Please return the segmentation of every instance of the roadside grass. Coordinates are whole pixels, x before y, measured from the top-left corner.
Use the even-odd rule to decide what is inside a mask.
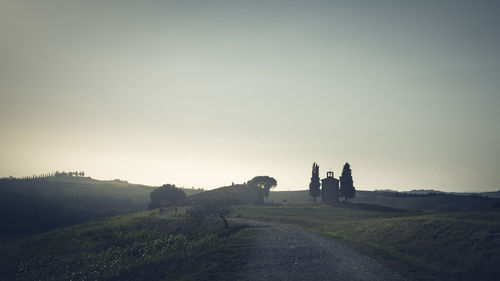
[[[233,213],[244,217],[294,225],[313,232],[345,241],[377,259],[381,260],[398,271],[417,280],[500,280],[500,212],[473,212],[429,213],[402,211],[385,211],[364,209],[356,209],[355,205],[340,204],[333,206],[308,203],[306,204],[290,204],[274,206],[252,206],[239,208]]]
[[[217,221],[184,218],[170,219],[156,218],[154,210],[135,214],[118,216],[38,234],[9,243],[0,244],[0,250],[3,254],[0,258],[0,280],[204,280],[208,279],[221,280],[237,280],[239,275],[237,264],[244,264],[255,230],[243,226],[224,229],[221,223]]]

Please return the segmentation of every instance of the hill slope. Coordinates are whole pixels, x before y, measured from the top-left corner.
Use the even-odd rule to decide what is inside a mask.
[[[479,195],[465,193],[461,194],[443,193],[445,192],[426,194],[415,194],[403,192],[371,191],[357,190],[355,198],[349,201],[356,203],[363,203],[374,204],[393,208],[397,208],[411,210],[438,211],[464,211],[487,210],[496,209],[500,208],[500,198],[494,198],[495,193],[482,193]],[[277,192],[271,191],[269,199],[275,203],[292,202],[307,202],[312,200],[307,189],[299,191],[279,191]]]
[[[243,263],[248,249],[243,246],[251,244],[253,230],[243,227],[226,230],[219,221],[192,219],[165,219],[156,217],[154,212],[143,212],[135,214],[123,215],[34,235],[11,243],[0,244],[0,280],[152,280],[236,280],[235,264]]]
[[[257,189],[245,184],[239,184],[235,185],[222,187],[204,192],[195,194],[187,197],[181,202],[178,204],[183,205],[199,205],[207,202],[220,200],[223,199],[229,202],[234,205],[244,205],[256,202],[258,199],[258,193]]]
[[[221,222],[209,219],[173,217],[161,218],[153,211],[119,216],[82,224],[35,235],[9,243],[0,243],[0,280],[242,280],[261,280],[271,276],[279,280],[306,280],[311,276],[325,276],[314,280],[329,280],[330,274],[337,271],[347,273],[344,280],[386,280],[391,278],[363,278],[356,275],[371,276],[364,274],[375,269],[375,273],[394,275],[387,270],[379,271],[361,258],[348,259],[350,249],[373,257],[377,263],[382,262],[396,272],[413,280],[437,281],[498,280],[500,273],[498,266],[500,256],[498,251],[500,224],[498,212],[457,212],[451,213],[397,212],[357,209],[355,204],[337,204],[333,206],[321,204],[287,204],[260,206],[241,206],[234,209],[231,229],[224,229]],[[326,265],[324,258],[333,257]],[[317,232],[321,237],[307,232]],[[238,221],[247,225],[235,225]],[[322,269],[326,275],[319,274]],[[251,223],[254,219],[261,222]]]
[[[86,221],[104,217],[146,210],[150,194],[156,187],[133,184],[120,180],[102,181],[86,177],[57,176],[33,179],[0,179],[0,239],[4,239],[18,235],[41,232]],[[188,195],[201,191],[192,189],[183,189]]]
[[[376,204],[396,208],[413,210],[436,211],[473,211],[498,209],[500,206],[500,199],[496,198],[491,198],[467,194],[434,193],[428,194],[411,194],[399,192],[360,191],[356,193],[356,197],[352,202]]]

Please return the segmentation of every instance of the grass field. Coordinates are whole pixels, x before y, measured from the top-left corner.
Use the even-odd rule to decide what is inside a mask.
[[[362,210],[341,204],[334,206],[306,203],[261,207],[241,207],[235,210],[234,214],[250,218],[294,225],[310,231],[345,241],[403,273],[418,280],[500,280],[500,250],[500,212],[474,212],[430,213],[383,210],[370,210],[370,205],[363,205]]]
[[[373,204],[402,209],[443,212],[454,211],[481,211],[495,209],[500,209],[500,203],[499,192],[487,192],[474,194],[466,193],[440,193],[418,194],[413,194],[402,192],[392,192],[374,191],[356,190],[356,197],[350,202]],[[268,202],[283,203],[312,202],[312,198],[309,194],[309,190],[301,190],[297,191],[271,191]]]
[[[251,248],[253,238],[258,230],[252,227],[241,227],[233,225],[232,229],[224,229],[220,221],[179,217],[166,219],[157,217],[156,210],[132,214],[117,216],[33,235],[7,243],[0,244],[0,250],[3,254],[0,258],[0,280],[227,280],[236,280]],[[241,206],[233,208],[232,216],[288,224],[335,239],[339,239],[382,262],[414,280],[500,280],[500,271],[497,266],[500,262],[500,212],[460,212],[446,213],[406,211],[365,204],[339,204],[334,206],[311,203],[292,204],[259,206]]]
[[[0,261],[0,280],[204,280],[208,278],[214,280],[235,280],[238,275],[235,265],[243,263],[255,230],[251,228],[233,228],[226,231],[218,221],[186,219],[161,219],[154,216],[152,211],[128,215],[124,215],[56,230],[36,235],[7,244],[0,245],[1,256]]]

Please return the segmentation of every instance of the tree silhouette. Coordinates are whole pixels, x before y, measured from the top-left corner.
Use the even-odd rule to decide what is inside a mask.
[[[343,168],[342,174],[340,178],[340,197],[344,197],[344,201],[347,202],[347,199],[351,199],[355,197],[355,188],[353,184],[352,174],[351,171],[349,163],[346,163]]]
[[[257,176],[248,182],[248,186],[249,185],[253,186],[259,189],[259,195],[258,202],[262,203],[264,201],[264,197],[268,198],[270,193],[270,189],[276,187],[277,185],[277,181],[273,177],[265,176]]]
[[[313,163],[312,171],[312,175],[311,180],[309,187],[309,192],[312,197],[313,197],[313,201],[316,202],[316,198],[320,196],[320,184],[319,171],[319,167],[317,163]]]
[[[222,220],[225,229],[229,228],[228,222],[226,218],[228,214],[232,211],[229,203],[223,200],[215,200],[217,201],[212,201],[200,206],[196,206],[191,208],[187,210],[188,217],[199,218],[214,217],[218,217]]]
[[[186,196],[183,190],[175,187],[175,185],[166,184],[151,192],[150,195],[151,201],[149,205],[148,204],[148,209],[152,209],[160,207],[162,202],[164,202],[168,205],[172,205],[177,201],[184,198]]]

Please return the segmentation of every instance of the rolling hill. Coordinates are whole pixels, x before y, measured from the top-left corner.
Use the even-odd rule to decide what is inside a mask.
[[[188,196],[181,202],[179,202],[179,205],[198,205],[203,204],[207,202],[221,200],[228,200],[231,204],[236,205],[244,205],[254,203],[256,202],[258,197],[258,193],[256,189],[249,186],[245,184],[238,184],[236,185],[226,186],[204,192],[199,193]]]
[[[121,215],[32,235],[9,243],[0,243],[0,280],[241,280],[241,275],[252,252],[257,234],[262,234],[268,227],[232,224],[231,229],[224,229],[220,221],[208,218],[172,217],[161,217],[155,210],[140,213]],[[356,208],[359,204],[336,204],[332,206],[318,203],[291,203],[280,205],[248,206],[236,206],[231,215],[240,219],[264,221],[280,225],[291,225],[303,232],[316,233],[343,243],[383,263],[412,280],[438,281],[497,280],[500,275],[497,265],[500,259],[497,249],[500,242],[498,212],[471,212],[433,213],[405,211],[392,212]],[[280,237],[264,237],[264,241],[274,248],[272,242]],[[284,232],[284,238],[291,247],[301,246],[290,242]]]
[[[165,219],[156,216],[156,212],[147,211],[138,213],[117,216],[37,234],[8,243],[0,243],[0,250],[3,254],[0,258],[0,280],[184,280],[236,280],[235,264],[244,259],[251,243],[253,229],[241,228],[224,229],[218,221],[190,219]]]
[[[426,193],[412,193],[388,191],[371,191],[357,190],[355,199],[349,200],[354,203],[361,203],[374,204],[394,208],[411,210],[434,211],[469,211],[495,209],[500,208],[500,198],[494,198],[495,193],[482,193],[478,194],[460,193],[446,193],[442,192]],[[269,202],[279,203],[290,202],[305,202],[312,201],[308,190],[301,190],[299,191],[271,191],[269,198]]]
[[[105,181],[96,180],[88,177],[58,176],[30,179],[16,179],[8,178],[0,179],[0,239],[7,239],[15,236],[47,231],[59,227],[71,225],[99,218],[146,210],[149,202],[149,194],[157,187],[133,184],[121,180]],[[188,196],[202,191],[195,189],[183,189]]]

